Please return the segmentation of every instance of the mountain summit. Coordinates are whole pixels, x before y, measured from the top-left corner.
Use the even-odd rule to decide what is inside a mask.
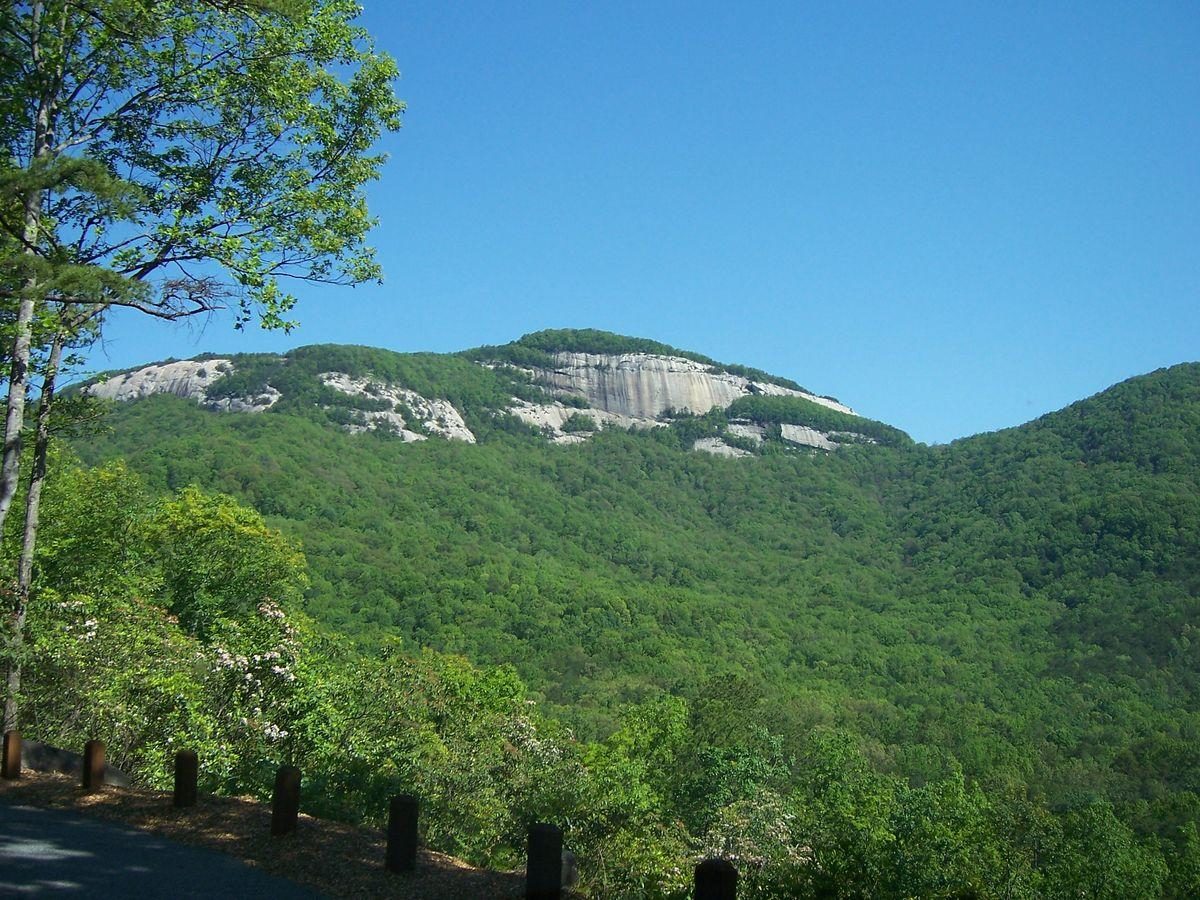
[[[787,379],[742,366],[721,364],[707,357],[653,341],[593,330],[553,330],[534,333],[506,345],[482,347],[454,355],[408,354],[355,346],[318,345],[299,348],[285,355],[201,356],[191,360],[155,363],[93,381],[83,389],[96,397],[125,402],[163,393],[189,399],[215,411],[251,413],[290,408],[320,409],[334,423],[354,432],[378,431],[412,443],[432,436],[474,443],[477,437],[467,420],[510,420],[537,431],[554,443],[578,443],[604,428],[659,428],[683,420],[708,419],[692,441],[693,448],[724,456],[746,456],[768,441],[829,451],[849,443],[893,442],[907,438],[895,430],[863,418],[834,398],[818,395]]]

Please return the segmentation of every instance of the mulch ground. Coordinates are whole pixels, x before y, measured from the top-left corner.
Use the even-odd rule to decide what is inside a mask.
[[[90,817],[116,822],[180,842],[222,852],[270,873],[334,898],[410,898],[414,900],[515,900],[524,896],[524,874],[479,870],[447,855],[420,848],[415,873],[402,875],[387,872],[383,866],[385,843],[382,831],[302,816],[296,833],[278,838],[270,835],[270,808],[254,799],[202,795],[194,808],[174,809],[170,792],[107,786],[95,793],[84,793],[74,777],[25,771],[15,780],[0,779],[0,796],[10,802],[40,807],[75,811]]]

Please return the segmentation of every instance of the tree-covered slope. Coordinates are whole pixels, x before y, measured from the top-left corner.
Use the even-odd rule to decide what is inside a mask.
[[[904,510],[905,560],[932,587],[953,592],[968,584],[1012,585],[1030,610],[1041,607],[1048,613],[1044,683],[1057,685],[1058,711],[1039,722],[1043,755],[1057,773],[1071,771],[1077,790],[1140,797],[1160,795],[1165,785],[1200,790],[1200,718],[1200,651],[1195,642],[1200,610],[1200,366],[1188,363],[1134,379],[1022,427],[975,437],[918,456],[912,469],[889,484],[891,506]]]
[[[770,654],[777,674],[791,663],[793,599],[852,590],[856,596],[889,593],[897,562],[889,559],[878,505],[855,482],[832,479],[814,457],[779,454],[753,466],[686,452],[671,431],[649,434],[604,433],[587,445],[554,448],[535,437],[500,436],[478,447],[438,441],[408,446],[381,436],[350,436],[299,415],[215,415],[177,398],[157,397],[114,410],[111,435],[82,449],[92,458],[116,451],[160,488],[197,482],[241,496],[303,542],[314,572],[309,609],[319,618],[369,640],[393,631],[417,642],[463,650],[478,658],[512,661],[559,700],[601,707],[619,697],[629,698],[651,683],[665,686],[725,663],[759,670]],[[731,618],[748,626],[715,638]]]
[[[881,764],[920,779],[944,773],[951,755],[972,775],[1011,772],[1064,800],[1088,794],[1149,803],[1176,788],[1196,789],[1197,687],[1198,430],[1200,366],[1187,365],[1141,377],[1030,425],[941,447],[863,445],[827,454],[766,449],[751,459],[723,459],[690,452],[691,424],[631,433],[606,430],[584,445],[552,447],[526,430],[493,428],[475,446],[434,440],[407,445],[378,434],[344,434],[299,402],[256,415],[215,414],[173,397],[154,397],[113,409],[109,432],[76,445],[89,461],[121,455],[161,491],[195,483],[243,498],[303,545],[313,574],[306,607],[317,620],[371,644],[395,635],[412,645],[459,651],[482,663],[511,662],[554,711],[590,735],[615,728],[617,706],[665,691],[687,696],[711,676],[727,672],[761,685],[776,728],[795,735],[823,723],[845,725],[869,739]],[[437,357],[425,362],[430,374],[388,372],[396,379],[444,377]],[[479,421],[489,401],[480,388]]]

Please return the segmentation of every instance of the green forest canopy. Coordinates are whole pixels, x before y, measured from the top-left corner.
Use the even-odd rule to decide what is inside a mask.
[[[758,719],[709,724],[714,748],[762,727],[780,743],[780,789],[798,789],[786,759],[826,728],[853,736],[877,775],[913,785],[948,785],[958,771],[996,803],[996,790],[1019,790],[1058,815],[1097,816],[1100,802],[1138,840],[1163,841],[1159,853],[1183,852],[1200,807],[1197,617],[1200,612],[1200,366],[1192,364],[1152,373],[1019,428],[932,448],[906,443],[849,447],[832,454],[772,453],[736,461],[692,453],[679,431],[603,432],[583,446],[554,447],[529,434],[494,429],[475,446],[433,440],[409,446],[379,435],[350,436],[284,406],[260,416],[216,415],[173,397],[155,397],[114,410],[111,433],[76,444],[88,461],[124,456],[156,492],[196,485],[236,495],[304,546],[311,570],[303,607],[321,626],[358,639],[369,657],[389,642],[461,653],[482,665],[512,665],[545,712],[572,725],[578,737],[612,741],[626,732],[629,710],[673,698],[700,705],[724,678],[751,690]],[[766,766],[768,742],[750,754]],[[692,829],[713,828],[706,812]]]

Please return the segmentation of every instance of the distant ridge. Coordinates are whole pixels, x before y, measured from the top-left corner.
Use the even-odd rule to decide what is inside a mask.
[[[125,403],[163,393],[194,401],[214,411],[243,413],[321,411],[330,423],[354,432],[377,431],[414,443],[433,436],[474,443],[477,431],[501,426],[533,429],[554,443],[580,443],[602,428],[659,428],[686,421],[693,432],[692,448],[728,457],[748,456],[770,443],[830,451],[846,444],[908,441],[903,432],[863,418],[834,398],[807,392],[795,382],[747,366],[729,365],[655,341],[588,329],[540,331],[505,345],[477,348],[456,354],[402,353],[360,346],[310,345],[282,354],[202,355],[190,360],[160,362],[99,377],[81,388],[93,396]]]

